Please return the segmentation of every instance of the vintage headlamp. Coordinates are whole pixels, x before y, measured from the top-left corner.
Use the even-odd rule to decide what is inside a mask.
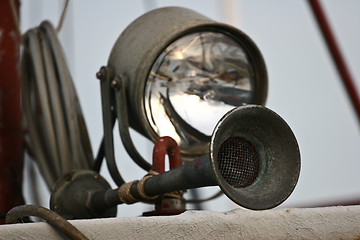
[[[154,10],[143,15],[130,24],[118,38],[112,50],[108,63],[107,68],[111,70],[114,77],[118,76],[125,80],[126,95],[130,126],[153,141],[164,135],[170,136],[178,142],[184,157],[193,158],[208,152],[211,133],[219,119],[232,108],[248,104],[265,105],[267,93],[267,76],[265,64],[260,52],[251,39],[241,31],[231,26],[216,22],[198,13],[188,9],[177,7],[168,7]]]
[[[169,7],[152,11],[140,17],[128,26],[116,41],[110,56],[107,66],[101,68],[97,75],[100,80],[103,112],[104,138],[104,151],[108,169],[114,181],[120,188],[113,190],[98,174],[91,171],[82,171],[71,173],[60,180],[54,189],[50,204],[52,209],[69,218],[80,218],[116,216],[116,204],[155,201],[156,213],[165,215],[178,213],[184,210],[185,201],[182,197],[183,190],[207,186],[219,185],[223,192],[237,204],[252,209],[267,209],[278,205],[288,197],[294,188],[299,177],[300,157],[297,141],[290,128],[280,116],[261,105],[265,104],[267,93],[267,75],[265,65],[260,52],[252,40],[239,30],[228,25],[215,22],[191,10],[177,7]],[[130,156],[137,164],[149,172],[142,180],[125,183],[118,171],[114,153],[113,128],[116,119],[118,123],[120,136],[123,144]],[[129,132],[130,126],[154,142],[153,166],[139,154]],[[164,172],[165,164],[165,154],[169,155],[171,170]],[[165,151],[165,139],[173,141]],[[69,197],[70,193],[76,193]]]

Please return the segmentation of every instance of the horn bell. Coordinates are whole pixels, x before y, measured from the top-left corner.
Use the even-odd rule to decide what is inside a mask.
[[[300,171],[300,154],[297,141],[292,131],[286,122],[277,114],[271,110],[265,107],[257,105],[249,105],[235,108],[227,113],[218,123],[214,130],[210,144],[210,157],[211,165],[217,181],[220,187],[227,196],[236,203],[246,208],[256,210],[272,208],[280,204],[287,199],[294,189],[298,180]]]

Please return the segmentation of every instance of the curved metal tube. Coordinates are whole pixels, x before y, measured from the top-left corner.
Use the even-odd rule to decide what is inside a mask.
[[[17,219],[28,216],[34,216],[39,217],[47,221],[51,225],[72,239],[79,240],[88,240],[88,238],[81,232],[64,218],[52,211],[48,209],[44,208],[40,206],[28,205],[22,205],[14,208],[9,211],[6,216],[5,223],[8,224],[12,224],[17,222]]]
[[[166,153],[169,157],[170,167],[170,169],[173,169],[182,165],[180,149],[175,140],[170,137],[166,136],[165,137],[161,137],[156,141],[153,152],[153,170],[159,173],[164,173],[165,171],[165,157]]]
[[[146,161],[139,153],[134,145],[129,132],[129,121],[127,107],[126,95],[125,82],[124,78],[117,77],[114,83],[115,93],[115,101],[116,105],[115,106],[119,127],[119,131],[122,142],[126,150],[135,163],[142,168],[148,172],[151,168],[151,164]]]
[[[97,75],[100,80],[101,92],[103,121],[104,137],[104,148],[107,167],[112,178],[117,185],[120,186],[125,183],[118,169],[116,164],[114,152],[113,133],[113,127],[112,121],[113,123],[114,114],[112,111],[112,103],[111,105],[113,95],[111,94],[113,93],[109,83],[110,79],[108,70],[104,67],[102,67]]]

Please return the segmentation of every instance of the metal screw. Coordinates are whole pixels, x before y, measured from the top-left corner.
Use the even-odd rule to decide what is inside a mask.
[[[56,210],[57,210],[61,207],[59,205],[55,205],[54,208]]]
[[[100,80],[102,80],[104,76],[103,72],[100,70],[100,71],[96,73],[96,77]]]
[[[99,176],[98,174],[95,174],[94,177],[96,180],[100,177]]]
[[[113,80],[111,83],[111,85],[113,88],[117,88],[119,86],[119,82],[117,80]]]

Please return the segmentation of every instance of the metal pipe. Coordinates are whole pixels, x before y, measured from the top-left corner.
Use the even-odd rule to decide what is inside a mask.
[[[354,81],[349,71],[336,41],[334,35],[328,22],[324,12],[318,0],[308,0],[308,2],[316,19],[333,60],[336,66],[343,83],[351,102],[360,124],[360,98],[358,93],[356,89]]]
[[[152,196],[164,193],[195,188],[209,186],[213,186],[217,185],[216,177],[212,170],[211,163],[208,153],[200,158],[190,162],[186,162],[180,167],[173,169],[172,170],[148,179],[144,184],[144,190],[147,195]]]
[[[212,170],[211,162],[208,154],[189,162],[185,162],[182,166],[172,169],[171,170],[147,179],[144,183],[144,191],[146,195],[153,196],[176,191],[208,186],[213,186],[217,185],[217,181],[215,175]],[[92,194],[90,202],[90,208],[93,208],[99,211],[110,208],[123,203],[118,196],[118,188],[113,190],[103,191],[96,192]],[[138,190],[138,186],[139,182],[136,182],[130,186],[130,194],[141,202],[142,200]]]
[[[13,207],[17,205],[23,204],[22,189],[23,149],[23,135],[22,120],[21,97],[21,83],[19,71],[19,61],[20,43],[21,41],[18,27],[16,24],[17,19],[14,15],[19,10],[20,2],[15,0],[16,10],[12,12],[10,0],[0,0],[0,33],[0,53],[1,51],[0,65],[0,154],[0,212],[6,212]],[[4,222],[0,218],[0,224]]]

